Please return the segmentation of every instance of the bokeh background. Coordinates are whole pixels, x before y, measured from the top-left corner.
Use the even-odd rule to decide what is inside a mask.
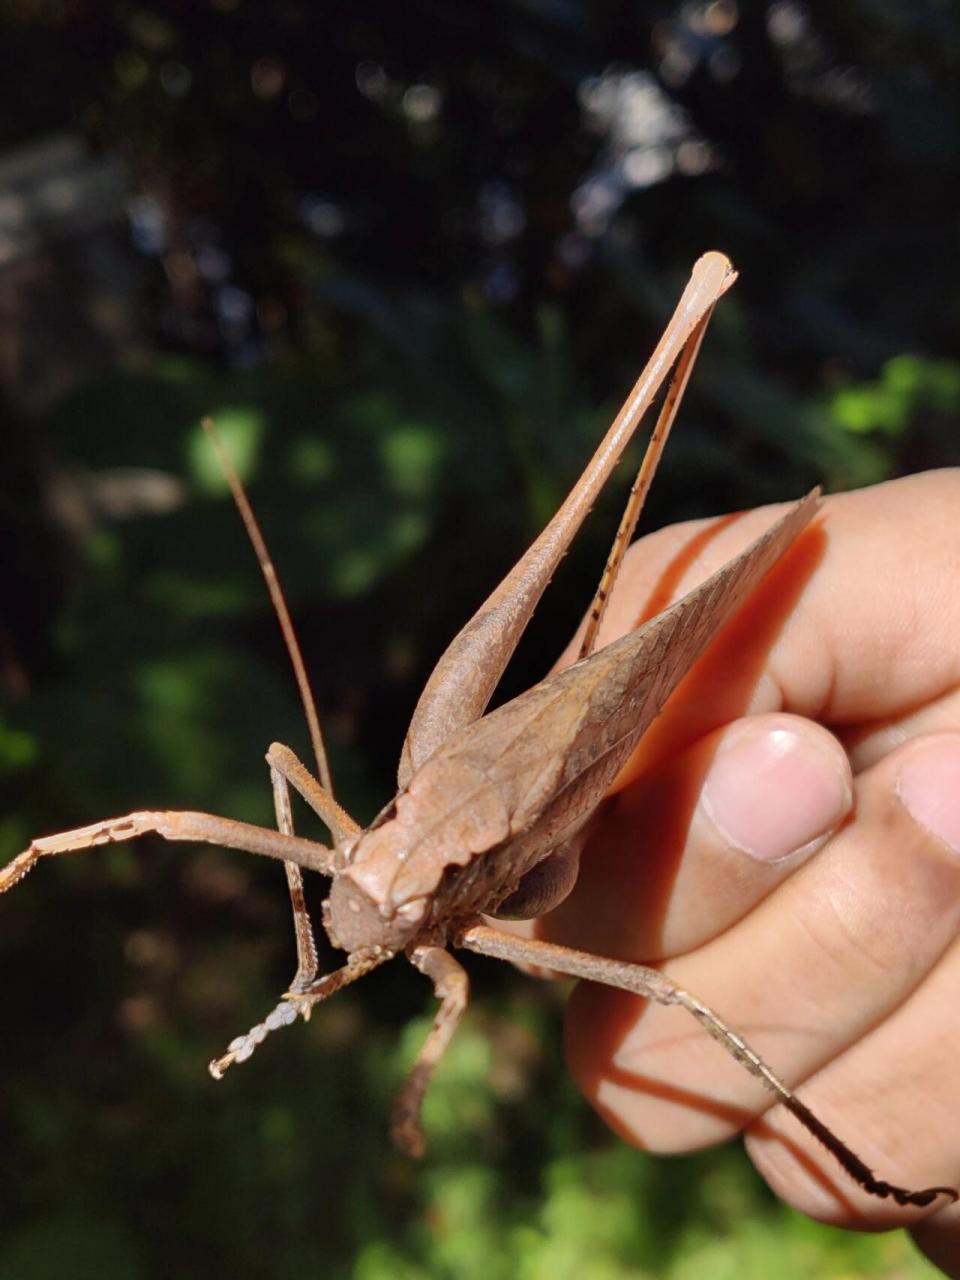
[[[272,813],[263,750],[274,737],[308,750],[292,681],[258,571],[197,422],[213,412],[248,482],[289,595],[327,728],[341,801],[365,820],[388,798],[406,718],[441,647],[556,506],[651,348],[696,255],[715,246],[732,255],[742,279],[717,312],[645,525],[793,496],[817,480],[835,490],[957,460],[960,11],[950,0],[407,0],[4,1],[0,2],[0,658],[0,857],[13,856],[32,836],[140,807],[196,807],[269,824]],[[282,872],[238,855],[144,843],[44,865],[0,905],[0,1277],[4,1280],[173,1277],[542,1278],[932,1276],[902,1235],[857,1238],[816,1226],[776,1204],[736,1147],[676,1160],[654,1159],[617,1144],[576,1097],[561,1060],[562,994],[486,961],[470,961],[477,998],[426,1107],[432,1153],[416,1167],[386,1142],[388,1102],[432,1015],[428,984],[396,963],[273,1040],[216,1086],[205,1063],[273,1005],[294,967]],[[547,669],[586,605],[623,493],[601,504],[546,600],[504,688],[516,693]]]

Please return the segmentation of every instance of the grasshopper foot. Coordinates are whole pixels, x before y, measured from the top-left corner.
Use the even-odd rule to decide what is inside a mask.
[[[394,1144],[405,1154],[413,1158],[422,1158],[426,1150],[426,1142],[423,1132],[420,1113],[422,1100],[428,1081],[429,1073],[424,1073],[427,1078],[416,1079],[416,1069],[405,1083],[397,1097],[391,1118],[390,1133]]]
[[[288,1000],[282,1000],[262,1022],[257,1024],[244,1035],[236,1037],[228,1046],[226,1053],[220,1057],[211,1061],[208,1068],[212,1077],[217,1080],[222,1079],[225,1072],[232,1064],[246,1061],[270,1032],[295,1022],[301,1010]]]
[[[32,846],[18,855],[0,870],[0,893],[4,893],[15,885],[26,876],[36,863],[41,854]]]

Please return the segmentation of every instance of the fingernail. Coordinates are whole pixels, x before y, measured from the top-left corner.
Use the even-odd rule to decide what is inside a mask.
[[[916,821],[956,852],[960,853],[960,737],[945,734],[933,737],[910,752],[900,770],[897,787],[901,801]]]
[[[852,795],[849,778],[836,752],[814,735],[788,727],[752,726],[747,723],[727,736],[714,759],[702,791],[702,807],[727,842],[760,861],[775,861],[805,849],[826,836],[839,824],[850,808]]]

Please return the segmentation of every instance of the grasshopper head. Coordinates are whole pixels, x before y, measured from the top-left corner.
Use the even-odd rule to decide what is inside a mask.
[[[332,944],[350,954],[372,948],[395,952],[402,950],[420,931],[423,913],[420,909],[411,912],[405,908],[387,914],[371,893],[351,872],[360,869],[348,868],[333,878],[329,896],[324,905],[323,918],[324,927]]]

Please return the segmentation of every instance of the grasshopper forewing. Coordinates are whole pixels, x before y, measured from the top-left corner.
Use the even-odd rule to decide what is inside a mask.
[[[447,649],[430,677],[411,720],[398,769],[399,793],[365,831],[335,802],[313,700],[276,574],[245,494],[226,457],[223,463],[273,599],[306,709],[320,778],[318,782],[287,748],[275,743],[268,752],[278,832],[202,813],[141,811],[35,841],[0,872],[0,893],[14,885],[40,858],[155,833],[169,840],[204,841],[284,861],[293,903],[298,959],[296,978],[275,1009],[210,1065],[215,1076],[250,1056],[270,1031],[308,1014],[314,1005],[402,951],[432,982],[440,1005],[431,1031],[396,1104],[392,1133],[413,1154],[424,1149],[419,1117],[424,1092],[467,1003],[467,977],[447,944],[631,990],[657,1002],[682,1006],[814,1134],[865,1191],[904,1204],[922,1205],[957,1194],[946,1186],[910,1191],[879,1179],[795,1097],[753,1050],[698,998],[679,988],[658,971],[515,936],[479,922],[481,913],[532,917],[556,905],[572,889],[589,823],[618,771],[678,683],[749,594],[804,529],[819,506],[816,491],[792,506],[764,535],[675,604],[637,630],[594,652],[599,619],[694,363],[711,311],[736,277],[726,257],[714,252],[701,258],[653,355],[584,472],[547,527]],[[486,706],[552,574],[670,372],[674,372],[588,619],[580,660],[487,715]],[[313,936],[302,897],[303,868],[332,877],[322,919],[329,940],[348,955],[342,967],[318,979]],[[290,785],[318,812],[333,836],[333,848],[294,836],[288,789]]]

